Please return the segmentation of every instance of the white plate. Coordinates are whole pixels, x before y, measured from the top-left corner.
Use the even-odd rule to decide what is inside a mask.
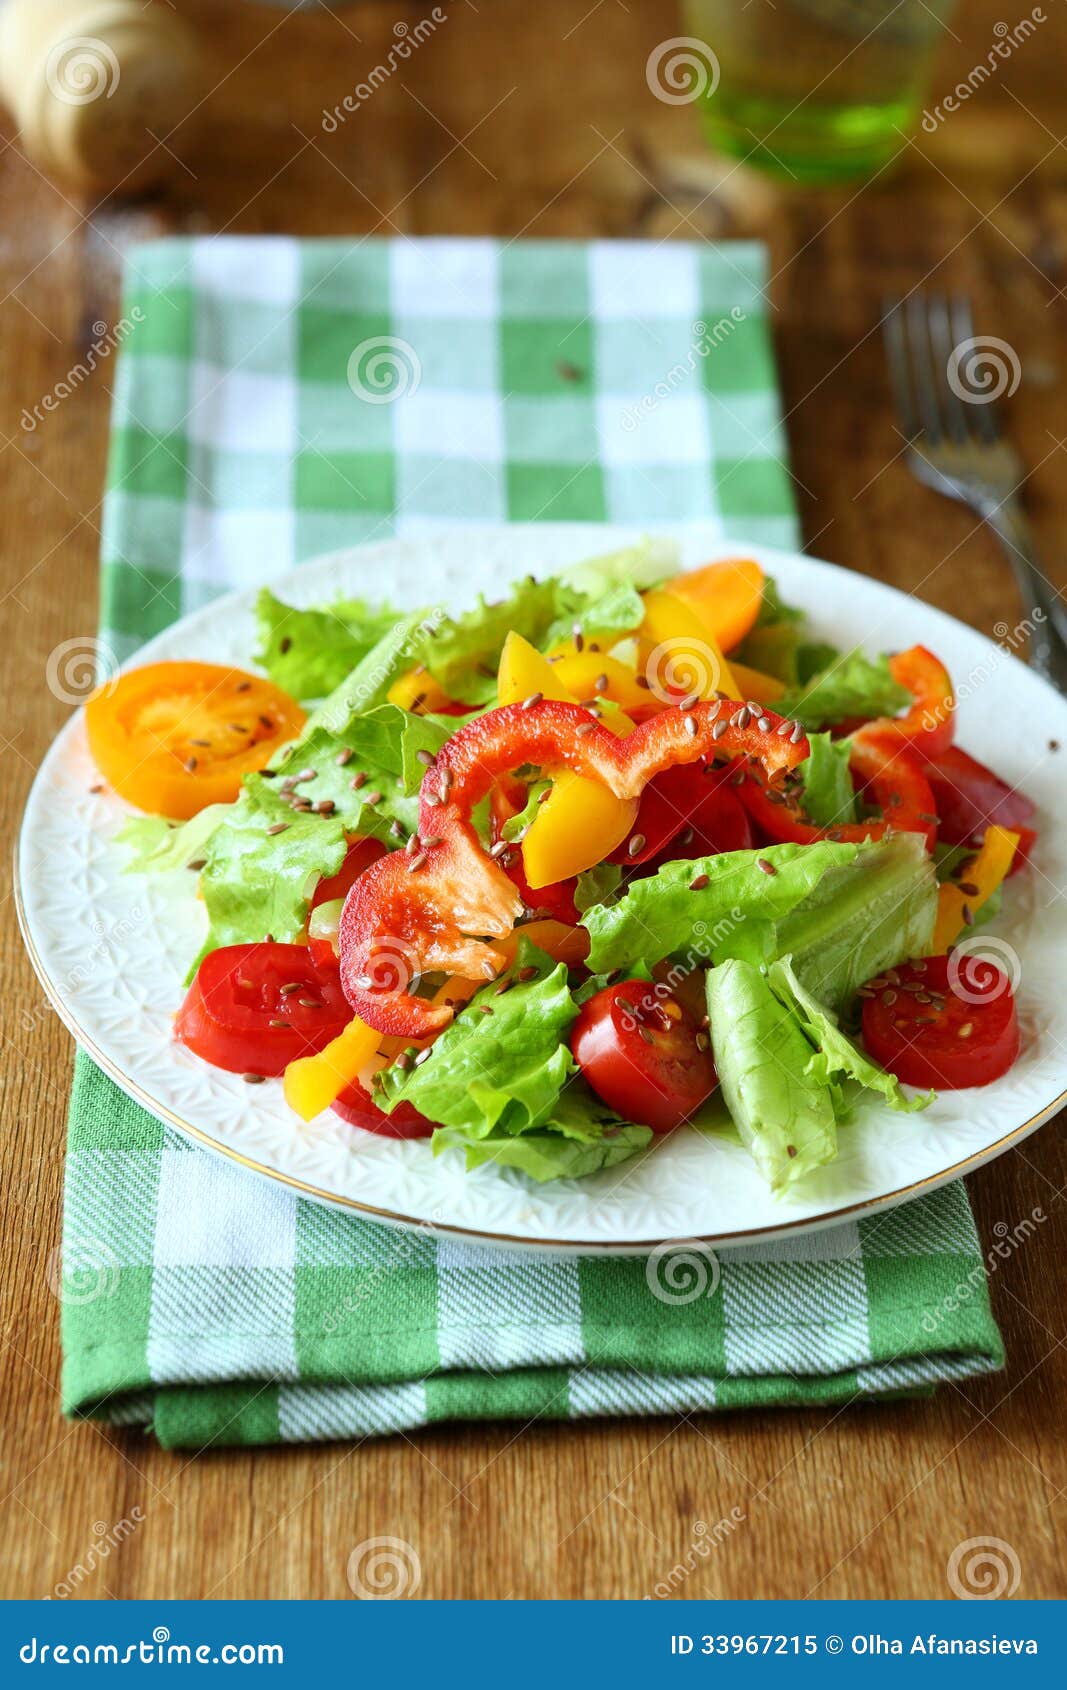
[[[1067,884],[1067,703],[1006,652],[945,615],[870,579],[800,556],[747,546],[777,578],[787,600],[805,607],[816,635],[877,651],[926,642],[948,662],[961,696],[958,740],[1036,798],[1041,836],[1033,869],[1013,882],[996,938],[1022,959],[1019,998],[1026,1048],[1011,1073],[987,1088],[946,1094],[920,1115],[900,1115],[870,1102],[841,1133],[839,1158],[784,1200],[771,1197],[741,1146],[681,1130],[640,1158],[585,1179],[538,1186],[515,1172],[484,1168],[468,1176],[458,1151],[433,1159],[427,1142],[390,1141],[349,1127],[330,1111],[305,1127],[287,1110],[277,1081],[250,1089],[241,1079],[203,1064],[171,1040],[171,1017],[181,1001],[183,974],[199,945],[205,919],[190,875],[131,876],[112,842],[127,809],[111,792],[90,793],[95,777],[80,709],[52,745],[31,791],[21,837],[17,870],[25,938],[43,984],[67,1027],[122,1088],[162,1119],[215,1150],[317,1199],[401,1224],[415,1222],[511,1245],[633,1251],[666,1239],[697,1238],[721,1245],[807,1230],[899,1203],[997,1155],[1046,1120],[1067,1094],[1067,993],[1063,986],[1067,907],[1057,889]],[[633,531],[594,525],[538,525],[429,531],[332,555],[304,566],[276,585],[291,602],[309,605],[346,594],[386,595],[404,607],[442,601],[455,609],[529,571],[541,574],[633,539]],[[189,616],[144,647],[135,662],[187,657],[249,665],[254,643],[253,593],[241,593]],[[729,551],[711,529],[694,525],[676,530],[688,566]],[[1058,756],[1047,748],[1052,738],[1066,747]]]

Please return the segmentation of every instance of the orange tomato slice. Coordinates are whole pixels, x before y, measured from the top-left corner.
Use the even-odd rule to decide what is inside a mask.
[[[297,702],[266,679],[235,669],[196,662],[161,662],[132,670],[97,690],[85,705],[90,750],[102,775],[120,796],[140,809],[184,821],[209,804],[236,800],[244,774],[263,768],[279,748],[297,735],[307,719]]]
[[[764,571],[754,559],[736,558],[717,562],[679,576],[669,582],[669,591],[698,609],[723,651],[728,652],[738,645],[755,624],[762,604],[764,581]]]

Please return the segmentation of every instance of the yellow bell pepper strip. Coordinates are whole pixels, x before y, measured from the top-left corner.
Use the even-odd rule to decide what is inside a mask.
[[[566,655],[549,664],[558,684],[566,689],[568,696],[579,702],[595,698],[606,699],[626,712],[643,712],[658,701],[648,688],[641,686],[633,669],[616,658],[588,650]]]
[[[411,713],[454,713],[457,704],[441,687],[429,672],[412,669],[397,678],[387,692],[387,701]]]
[[[522,841],[523,868],[529,885],[535,890],[578,873],[605,859],[628,835],[637,814],[637,802],[617,798],[600,781],[590,780],[565,769],[547,769],[554,785]],[[532,696],[577,704],[581,700],[560,674],[566,660],[552,664],[522,637],[512,630],[504,644],[500,665],[497,691],[501,704],[517,703]],[[616,708],[606,704],[600,716],[604,726],[621,737],[633,728],[632,721]],[[601,662],[599,654],[592,653],[593,664]],[[581,655],[568,661],[582,663]]]
[[[372,1062],[382,1041],[382,1034],[356,1016],[320,1053],[293,1061],[285,1069],[283,1087],[286,1102],[304,1121],[309,1121],[329,1106],[344,1089],[360,1077],[360,1073]]]
[[[639,634],[645,665],[645,673],[655,695],[669,701],[672,693],[713,700],[717,692],[739,701],[742,695],[712,630],[694,605],[669,590],[656,589],[644,594],[645,616]]]
[[[653,778],[669,768],[746,758],[756,761],[770,777],[789,773],[810,754],[803,728],[768,709],[758,719],[739,702],[719,699],[660,712],[620,739],[582,707],[534,695],[469,720],[442,747],[422,780],[416,848],[382,856],[358,877],[345,899],[339,930],[340,970],[345,997],[356,1014],[385,1033],[416,1039],[431,1036],[453,1018],[447,1005],[437,1006],[396,985],[395,970],[377,971],[378,955],[403,951],[413,976],[437,971],[464,977],[495,978],[506,960],[494,943],[512,933],[523,905],[516,885],[482,844],[471,816],[500,779],[518,768],[562,769],[605,786],[618,801],[635,802]]]
[[[765,705],[775,703],[787,690],[784,683],[776,677],[741,664],[735,660],[731,660],[730,669],[744,699]]]
[[[939,889],[937,915],[929,955],[945,954],[969,924],[967,915],[973,916],[987,901],[1007,876],[1019,845],[1019,834],[991,824],[986,831],[983,843],[977,853],[967,864],[964,878],[960,882],[946,881]]]
[[[745,637],[756,623],[762,605],[765,579],[763,570],[755,560],[739,558],[724,560],[684,574],[671,581],[669,591],[695,607],[723,650],[730,651]]]

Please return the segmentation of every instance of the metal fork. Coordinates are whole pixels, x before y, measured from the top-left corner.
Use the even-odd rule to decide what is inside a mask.
[[[900,425],[907,440],[906,460],[913,475],[923,484],[966,505],[984,521],[1003,544],[1022,600],[1030,666],[1067,694],[1067,609],[1038,564],[1020,495],[1025,473],[1017,451],[1003,438],[988,382],[1003,391],[993,372],[1018,373],[1016,356],[1006,342],[976,338],[969,299],[912,293],[907,299],[887,302],[883,325],[889,372]],[[974,359],[970,384],[965,375],[967,357]]]

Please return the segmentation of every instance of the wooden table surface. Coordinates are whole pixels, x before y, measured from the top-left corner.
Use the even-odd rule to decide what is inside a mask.
[[[914,592],[985,630],[1018,615],[1009,575],[993,544],[962,510],[916,489],[898,459],[876,327],[882,295],[929,280],[973,289],[982,327],[1017,349],[1025,376],[1010,409],[1012,431],[1031,468],[1029,503],[1049,574],[1063,585],[1067,217],[1063,6],[1048,0],[1049,22],[967,105],[875,184],[831,192],[784,191],[705,152],[692,110],[649,98],[643,72],[650,48],[681,26],[656,0],[489,0],[451,7],[448,21],[338,134],[324,136],[319,117],[387,53],[398,16],[416,25],[422,6],[360,4],[317,14],[201,0],[184,8],[207,25],[215,76],[199,144],[180,130],[167,142],[181,158],[171,190],[131,205],[83,203],[40,176],[0,130],[0,310],[3,827],[12,834],[36,764],[66,713],[45,686],[45,661],[59,641],[92,632],[111,370],[103,368],[31,437],[17,420],[84,353],[95,319],[115,320],[120,259],[131,243],[166,232],[469,233],[710,239],[762,234],[772,248],[773,318],[797,488],[808,549]],[[188,1455],[162,1453],[148,1438],[60,1421],[58,1319],[47,1263],[59,1237],[65,1108],[73,1050],[24,961],[9,897],[2,936],[6,1013],[1,1024],[3,1112],[0,1595],[45,1596],[87,1552],[95,1529],[142,1510],[143,1522],[81,1590],[121,1597],[347,1597],[346,1560],[354,1544],[383,1533],[417,1546],[424,1597],[636,1597],[653,1590],[710,1524],[740,1508],[745,1519],[680,1587],[685,1596],[947,1596],[946,1561],[960,1540],[993,1536],[1010,1543],[1020,1560],[1020,1596],[1064,1596],[1067,1534],[1067,1286],[1062,1119],[973,1177],[969,1184],[983,1238],[1041,1207],[1048,1221],[991,1276],[992,1298],[1009,1350],[1002,1376],[941,1389],[933,1399],[848,1409],[584,1424],[459,1426],[363,1444]],[[990,49],[1001,0],[970,0],[936,67],[934,91],[949,89]]]

